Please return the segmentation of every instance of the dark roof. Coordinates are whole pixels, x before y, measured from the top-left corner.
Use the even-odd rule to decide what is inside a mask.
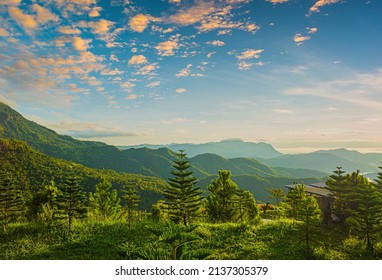
[[[315,183],[307,185],[305,185],[306,187],[306,193],[312,194],[315,195],[327,197],[330,196],[331,192],[325,188],[326,186],[326,184],[322,182],[318,182],[320,183]],[[289,189],[293,189],[295,185],[286,185],[285,187]]]

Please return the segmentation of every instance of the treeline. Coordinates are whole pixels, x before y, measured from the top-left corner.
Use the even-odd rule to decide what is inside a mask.
[[[163,199],[153,204],[149,211],[138,210],[143,198],[138,186],[133,184],[125,184],[118,192],[107,178],[103,178],[96,184],[93,192],[86,192],[81,183],[81,178],[74,171],[58,185],[53,182],[34,192],[24,192],[18,187],[17,180],[8,172],[0,173],[0,220],[4,236],[8,233],[10,224],[17,222],[41,223],[64,232],[69,239],[76,233],[76,226],[80,220],[99,223],[113,221],[123,221],[130,229],[138,220],[151,222],[148,229],[157,239],[158,248],[153,248],[150,242],[137,249],[136,244],[126,243],[124,256],[129,258],[160,259],[205,258],[209,254],[206,250],[193,249],[194,243],[201,240],[201,235],[194,232],[198,225],[209,224],[220,225],[230,223],[241,224],[256,228],[259,224],[291,221],[291,228],[280,228],[281,232],[286,230],[299,237],[300,242],[304,241],[304,255],[308,258],[314,256],[317,242],[326,234],[341,231],[341,236],[354,237],[364,242],[368,256],[374,257],[377,252],[376,245],[381,241],[382,231],[382,170],[375,182],[371,182],[357,171],[347,174],[340,167],[336,169],[326,182],[330,195],[330,219],[324,219],[327,223],[323,223],[323,213],[314,197],[307,194],[305,184],[297,184],[286,193],[280,188],[269,189],[269,198],[277,202],[273,204],[268,203],[259,207],[252,193],[241,188],[233,182],[230,170],[220,170],[217,177],[207,187],[207,192],[203,193],[197,185],[197,180],[190,171],[191,167],[184,151],[180,151],[173,163],[172,176],[160,190]],[[330,240],[335,240],[336,236],[331,236]]]
[[[139,215],[149,217],[156,221],[172,220],[176,223],[188,224],[202,221],[215,222],[227,222],[234,221],[247,222],[255,224],[260,221],[259,211],[253,195],[248,191],[240,189],[231,179],[231,172],[226,170],[219,171],[219,177],[208,186],[210,193],[207,197],[203,197],[201,189],[195,187],[197,180],[189,170],[190,166],[185,154],[181,151],[174,163],[173,178],[169,178],[168,183],[159,191],[165,199],[152,205],[150,213],[137,211],[142,199],[137,185],[123,185],[119,194],[107,179],[102,178],[95,187],[95,191],[86,193],[81,184],[81,179],[74,171],[58,186],[53,182],[34,192],[22,192],[12,174],[4,172],[0,175],[0,220],[5,233],[10,223],[19,221],[57,223],[66,224],[70,234],[74,233],[73,222],[76,219],[90,218],[102,221],[121,219],[126,219],[129,224]]]
[[[372,252],[375,250],[374,246],[380,239],[382,231],[382,172],[379,172],[377,178],[374,182],[362,175],[357,171],[348,174],[339,167],[332,174],[327,182],[327,189],[331,191],[332,203],[332,221],[343,224],[349,229],[349,234],[354,234],[366,241],[367,249]],[[378,168],[382,169],[382,165]]]

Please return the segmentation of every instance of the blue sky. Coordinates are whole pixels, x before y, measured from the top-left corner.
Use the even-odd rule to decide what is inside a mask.
[[[12,106],[28,118],[57,131],[80,139],[95,140],[117,145],[184,143],[200,143],[235,138],[256,142],[263,141],[272,144],[281,151],[290,153],[341,147],[366,151],[382,151],[382,16],[382,1],[372,0],[115,0],[111,1],[83,0],[52,0],[38,1],[0,0],[0,100]]]

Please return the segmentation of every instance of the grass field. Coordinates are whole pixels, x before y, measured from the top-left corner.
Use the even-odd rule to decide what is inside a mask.
[[[70,237],[63,228],[50,226],[45,224],[28,224],[24,223],[12,224],[7,234],[0,233],[0,259],[57,260],[107,260],[130,259],[170,259],[174,256],[172,252],[179,244],[178,259],[265,259],[276,260],[289,259],[293,260],[304,259],[382,259],[382,241],[378,242],[373,256],[367,252],[363,241],[350,236],[341,227],[321,227],[314,236],[310,251],[305,246],[302,233],[291,221],[283,220],[264,223],[256,226],[236,223],[216,224],[203,223],[198,225],[187,232],[184,227],[173,225],[172,230],[165,224],[159,224],[146,220],[134,223],[130,230],[126,223],[117,221],[101,223],[93,221],[76,222],[74,235]]]

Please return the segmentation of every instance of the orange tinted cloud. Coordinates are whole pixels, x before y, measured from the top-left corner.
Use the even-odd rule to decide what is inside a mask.
[[[8,9],[9,13],[13,19],[27,31],[32,29],[37,28],[38,24],[32,15],[24,14],[19,8],[12,6],[11,5]]]

